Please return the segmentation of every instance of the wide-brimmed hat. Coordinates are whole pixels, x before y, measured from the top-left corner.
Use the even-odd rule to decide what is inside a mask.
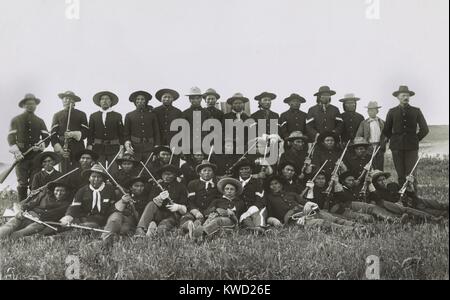
[[[215,96],[217,100],[220,99],[220,96],[214,89],[210,88],[206,90],[203,94],[203,98],[205,98],[205,100],[208,95],[212,95]]]
[[[134,164],[135,166],[139,165],[139,161],[135,158],[135,156],[129,153],[125,153],[121,158],[119,158],[116,160],[118,165],[120,165],[124,162],[130,162]]]
[[[61,157],[56,153],[51,151],[47,151],[39,154],[34,158],[34,162],[37,167],[41,168],[42,163],[45,158],[50,157],[55,161],[55,165],[56,165],[61,162]]]
[[[141,90],[142,91],[136,91],[132,93],[129,97],[129,101],[131,102],[135,102],[136,98],[140,95],[144,96],[145,99],[147,103],[154,97],[149,93]]]
[[[109,177],[108,175],[103,168],[98,164],[96,164],[92,166],[91,169],[85,170],[83,171],[81,175],[84,177],[85,176],[89,177],[92,173],[97,173],[103,176],[105,178],[103,179],[108,179]]]
[[[408,93],[411,97],[415,95],[415,92],[409,90],[408,86],[400,86],[398,90],[393,93],[393,96],[396,97],[400,94],[403,93]]]
[[[339,101],[344,103],[348,101],[357,101],[362,100],[354,95],[356,94],[350,93],[344,95],[344,98],[340,99]]]
[[[336,145],[339,141],[339,136],[335,133],[331,131],[326,131],[319,135],[317,140],[319,144],[323,143],[326,137],[333,137],[335,141]]]
[[[259,101],[263,98],[270,98],[272,100],[276,99],[276,94],[268,92],[264,92],[254,97],[255,100]]]
[[[176,91],[171,89],[165,88],[163,89],[161,89],[156,92],[155,97],[157,100],[161,102],[162,100],[163,95],[167,93],[171,94],[173,98],[173,101],[177,100],[180,96],[180,94]]]
[[[249,167],[253,170],[255,166],[256,165],[247,158],[245,158],[240,161],[240,162],[236,164],[235,169],[237,171],[238,171],[243,167]]]
[[[225,186],[229,184],[233,185],[236,189],[236,196],[240,196],[241,195],[243,191],[243,187],[241,182],[239,180],[229,177],[228,177],[221,179],[217,184],[217,188],[221,194],[224,194],[224,190]]]
[[[244,102],[242,103],[246,103],[250,101],[249,100],[248,98],[243,96],[243,94],[238,92],[239,93],[236,93],[231,97],[228,99],[227,98],[227,103],[230,105],[232,105],[235,100],[240,100]]]
[[[147,179],[145,177],[139,176],[137,176],[130,179],[125,183],[125,187],[126,189],[130,189],[134,183],[135,184],[137,182],[147,183]]]
[[[295,172],[298,173],[298,172],[295,162],[288,160],[283,160],[278,166],[278,171],[281,172],[287,165],[288,167],[288,165],[293,167]]]
[[[304,135],[301,131],[294,131],[285,139],[287,142],[294,141],[300,139],[305,140],[303,141],[308,142],[308,137]]]
[[[363,146],[367,147],[371,145],[370,144],[364,137],[356,137],[353,141],[353,143],[348,147],[354,148],[359,146]]]
[[[18,105],[20,108],[24,108],[23,107],[27,101],[31,100],[35,101],[36,105],[39,105],[41,101],[41,100],[35,97],[35,95],[29,93],[25,95],[23,99],[19,101]]]
[[[347,178],[351,176],[351,177],[355,177],[354,173],[350,171],[346,171],[342,173],[339,176],[339,180],[341,184],[343,184],[346,178]]]
[[[81,100],[82,99],[73,92],[71,91],[65,91],[67,92],[59,93],[58,96],[61,100],[62,99],[66,97],[70,98],[75,102],[80,102]]]
[[[284,99],[284,103],[288,104],[291,102],[289,101],[295,100],[299,100],[301,104],[302,103],[306,103],[307,102],[305,98],[295,93],[292,93],[290,96]]]
[[[387,178],[391,177],[391,174],[389,172],[385,172],[380,170],[374,170],[371,172],[372,182],[374,184],[375,184],[380,176],[383,176]]]
[[[187,96],[189,97],[192,96],[203,96],[203,93],[202,93],[200,88],[196,87],[192,87],[192,89],[191,87],[187,94],[184,95]]]
[[[159,153],[164,151],[167,152],[172,153],[172,151],[169,146],[163,145],[158,145],[160,146],[156,146],[153,151],[155,157],[159,155]]]
[[[102,96],[106,95],[110,97],[111,101],[111,107],[116,105],[119,101],[119,99],[117,95],[109,91],[103,91],[96,93],[93,97],[93,102],[98,106],[100,106],[100,100]]]
[[[210,162],[206,160],[203,161],[203,162],[196,167],[196,169],[195,169],[197,174],[201,172],[201,170],[205,168],[206,167],[211,167],[213,169],[214,173],[217,171],[217,165]]]
[[[380,107],[376,101],[375,101],[370,101],[366,107],[368,109],[379,109],[383,107],[381,105]]]
[[[72,187],[67,183],[62,181],[58,182],[52,182],[48,184],[47,188],[50,192],[54,192],[55,188],[58,187],[64,187],[66,190],[66,192],[70,191]]]
[[[176,175],[177,177],[180,173],[180,169],[178,168],[174,165],[170,164],[167,164],[163,166],[158,170],[158,174],[161,176],[164,172],[170,172]]]
[[[318,96],[322,94],[326,94],[325,93],[332,95],[335,95],[336,93],[335,91],[331,90],[329,86],[323,86],[321,87],[320,87],[318,92],[314,94],[314,96]]]
[[[99,155],[95,152],[91,150],[85,149],[84,150],[77,152],[74,156],[75,161],[78,161],[82,158],[80,157],[86,154],[91,156],[93,160],[93,161],[97,161],[99,159]]]

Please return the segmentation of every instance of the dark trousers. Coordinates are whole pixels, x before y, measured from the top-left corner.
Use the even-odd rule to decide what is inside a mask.
[[[380,149],[375,157],[373,161],[373,166],[374,170],[377,170],[384,171],[384,161],[385,149]],[[372,154],[373,152],[375,147],[378,146],[378,142],[377,144],[372,144],[369,148],[369,150]]]
[[[17,190],[20,202],[21,201],[27,198],[29,185],[30,186],[33,175],[38,171],[35,167],[33,160],[36,154],[28,156],[23,160],[17,164],[15,169],[18,182]]]
[[[391,150],[393,158],[394,165],[398,176],[398,182],[401,187],[406,182],[406,177],[409,175],[418,159],[418,150]]]

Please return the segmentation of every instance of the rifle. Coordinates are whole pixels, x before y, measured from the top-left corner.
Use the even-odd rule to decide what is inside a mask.
[[[63,227],[80,229],[92,231],[103,233],[107,233],[111,234],[111,232],[110,231],[94,228],[84,226],[75,224],[70,224],[64,225],[60,223],[56,222],[47,222],[47,224],[59,226]]]
[[[67,125],[65,133],[71,132],[70,131],[70,122],[72,110],[72,102],[70,102],[68,110],[68,116]],[[65,136],[64,141],[64,143],[63,148],[66,153],[69,149],[69,143],[70,139],[69,138]]]
[[[6,170],[2,173],[0,175],[0,184],[3,183],[10,174],[15,167],[16,167],[18,163],[22,161],[23,159],[18,160],[16,159],[12,165]],[[47,140],[51,138],[57,132],[53,133],[47,137],[34,144],[34,146],[30,148],[21,155],[24,157],[33,151],[33,148],[39,146]]]
[[[364,177],[368,177],[365,175],[368,173],[370,173],[370,169],[373,163],[373,161],[375,157],[381,148],[380,146],[379,146],[375,148],[374,152],[373,152],[370,160],[368,164],[366,165],[369,165],[369,168],[364,168],[362,172],[358,178],[357,181],[360,182]]]
[[[376,155],[380,149],[382,147],[377,147],[373,153],[371,159],[368,164],[368,169],[365,168],[362,173],[360,177],[359,176],[358,181],[362,180],[362,177],[365,173],[364,179],[364,183],[362,188],[359,194],[359,196],[362,201],[363,202],[367,202],[367,190],[369,186],[369,184],[367,180],[369,177],[372,167],[373,161]]]
[[[123,149],[119,149],[118,153],[117,154],[114,158],[109,165],[110,166],[107,166],[106,170],[109,170],[111,167],[115,162],[120,155],[122,153]]]
[[[308,152],[308,154],[305,160],[307,159],[311,160],[312,158],[312,156],[314,152],[317,142],[315,141],[312,145]],[[307,167],[306,163],[304,163],[301,171],[301,175],[305,176],[305,171]]]
[[[127,193],[123,187],[118,183],[101,163],[99,163],[99,164],[105,172],[110,178],[112,182],[113,182],[123,195],[127,195],[130,193]],[[133,213],[135,215],[136,219],[139,219],[139,215],[134,205],[133,199],[132,202],[129,203]]]
[[[345,148],[344,149],[342,154],[338,161],[337,161],[334,169],[331,175],[331,176],[329,184],[325,192],[327,198],[324,206],[328,208],[330,203],[330,197],[334,186],[334,182],[331,178],[338,174],[340,166],[343,160],[349,146],[350,142],[351,141],[348,141]]]
[[[410,182],[406,181],[405,182],[400,190],[399,189],[400,199],[402,199],[406,193],[407,187],[409,183]],[[416,167],[417,169],[418,164],[422,158],[424,154],[425,153],[422,153],[415,164],[409,175],[410,176],[412,176],[414,174]]]
[[[143,167],[138,175],[138,177],[141,177],[143,172],[145,171],[145,167],[150,161],[154,154],[153,151],[148,158],[144,165],[144,169]]]
[[[152,179],[156,184],[161,191],[164,192],[166,191],[162,186],[156,179],[147,167],[141,162],[140,162],[143,166],[144,168],[151,177]],[[174,204],[174,202],[170,197],[169,195],[168,201],[169,199],[169,204]]]
[[[313,182],[315,181],[317,177],[323,169],[328,162],[328,160],[326,160],[311,180]],[[307,186],[306,190],[305,188],[301,195],[303,198],[303,196],[309,189]]]
[[[259,141],[255,141],[255,142],[240,158],[226,171],[228,172],[232,172],[235,167],[242,161],[251,150],[257,146],[258,142]]]
[[[55,231],[58,231],[58,229],[52,226],[47,223],[42,221],[39,219],[34,217],[27,212],[23,212],[22,215],[25,218],[29,220],[38,224],[43,225]]]
[[[80,169],[78,168],[75,169],[65,174],[54,180],[49,182],[43,186],[35,190],[31,191],[27,198],[20,202],[23,203],[21,204],[29,202],[31,199],[32,198],[37,195],[45,189],[51,184],[57,182],[75,172]]]

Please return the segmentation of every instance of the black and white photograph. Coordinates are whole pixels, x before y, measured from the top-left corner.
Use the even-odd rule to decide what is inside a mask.
[[[211,298],[243,295],[276,296],[283,291],[273,281],[322,280],[449,280],[449,1],[441,0],[0,0],[0,253],[0,280],[139,280],[169,283],[167,295]]]

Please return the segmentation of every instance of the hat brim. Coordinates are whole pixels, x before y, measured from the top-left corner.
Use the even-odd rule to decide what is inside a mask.
[[[206,99],[208,95],[212,95],[216,97],[217,101],[218,100],[220,99],[220,95],[217,93],[211,92],[207,92],[209,93],[205,93],[202,95],[203,99]]]
[[[336,95],[336,92],[332,90],[328,90],[330,91],[320,91],[314,94],[314,96],[318,96],[324,94],[329,94],[331,96]]]
[[[381,109],[382,107],[383,106],[371,107],[367,106],[364,108],[369,109]]]
[[[263,93],[259,95],[254,98],[256,101],[260,101],[263,98],[267,98],[265,97],[272,99],[270,100],[275,100],[277,96],[275,94],[266,92],[264,93]]]
[[[137,97],[137,96],[142,95],[144,96],[147,102],[148,102],[154,97],[151,94],[145,91],[135,91],[137,92],[133,92],[129,97],[129,101],[134,103]]]
[[[180,174],[180,169],[173,165],[165,165],[158,170],[158,174],[161,176],[164,172],[170,172],[177,176]]]
[[[243,188],[241,183],[239,180],[232,178],[222,178],[217,184],[217,188],[221,194],[224,194],[224,189],[227,184],[232,184],[236,189],[236,196],[240,196],[243,192]]]
[[[326,137],[333,137],[335,141],[335,143],[338,143],[339,141],[339,137],[336,133],[330,132],[325,132],[321,134],[320,134],[317,140],[318,140],[319,143],[323,143]]]
[[[133,178],[127,181],[125,185],[125,188],[130,189],[134,183],[135,184],[137,182],[147,183],[147,179],[144,177],[137,177]]]
[[[19,107],[22,108],[23,108],[23,107],[27,101],[35,101],[36,105],[39,105],[41,102],[41,100],[37,98],[24,98],[26,99],[22,99],[18,104]]]
[[[211,167],[212,168],[214,173],[216,173],[217,169],[217,165],[210,163],[203,163],[199,165],[195,168],[196,172],[198,175],[201,171],[203,169],[207,167]]]
[[[295,100],[299,100],[301,104],[302,103],[306,103],[307,102],[305,98],[301,97],[302,98],[293,97],[289,97],[285,99],[284,100],[283,102],[287,104],[288,104],[292,101]]]
[[[170,89],[162,89],[158,91],[157,91],[155,95],[155,98],[159,101],[161,102],[162,100],[162,96],[167,93],[168,93],[172,95],[174,99],[173,101],[177,101],[175,100],[179,99],[180,95],[177,91]]]
[[[380,173],[373,176],[372,177],[372,183],[375,183],[378,179],[379,177],[383,176],[387,178],[390,178],[392,176],[391,173],[387,172],[380,172]]]
[[[97,173],[103,176],[105,180],[109,179],[109,176],[105,173],[101,171],[97,171],[89,169],[90,170],[84,170],[81,174],[82,177],[86,176],[88,177],[93,173]]]
[[[119,158],[121,159],[117,159],[116,161],[118,165],[120,165],[124,162],[132,162],[135,166],[139,165],[139,161],[131,159],[123,158]]]
[[[344,102],[351,101],[357,101],[355,102],[362,100],[359,98],[355,97],[353,98],[344,98],[339,100],[339,102],[346,103]]]
[[[153,152],[155,156],[159,154],[159,153],[164,151],[167,152],[172,153],[172,151],[169,147],[165,146],[158,146],[154,148]]]
[[[36,157],[34,160],[35,165],[40,168],[41,168],[42,163],[43,159],[47,157],[51,157],[55,162],[55,165],[57,165],[62,161],[61,156],[54,152],[43,152],[36,156]]]
[[[59,95],[58,93],[58,97],[61,99],[64,99],[66,97],[70,98],[75,102],[81,102],[81,98],[79,96],[71,94],[64,93],[60,93]]]
[[[244,103],[248,103],[249,101],[249,99],[245,97],[231,97],[233,98],[229,98],[227,101],[227,104],[232,105],[233,105],[234,101],[239,100],[240,100]]]
[[[107,95],[110,97],[111,101],[111,107],[117,105],[119,101],[118,96],[111,92],[107,91],[103,91],[94,95],[93,100],[94,103],[98,106],[100,106],[100,99],[103,95]]]
[[[411,91],[395,91],[393,94],[394,97],[398,97],[400,94],[405,93],[409,94],[411,97],[414,96],[415,96],[415,92]]]
[[[97,161],[99,159],[99,155],[95,152],[91,150],[85,149],[84,150],[77,153],[74,157],[75,160],[78,161],[82,158],[80,157],[86,154],[91,156],[94,161]]]
[[[301,139],[302,140],[306,142],[310,141],[308,140],[310,139],[306,136],[303,136],[299,137],[287,137],[285,140],[285,141],[290,142]]]
[[[53,182],[51,183],[47,186],[48,190],[52,191],[53,192],[56,187],[63,187],[67,190],[65,191],[70,191],[72,189],[70,185],[64,182]]]

